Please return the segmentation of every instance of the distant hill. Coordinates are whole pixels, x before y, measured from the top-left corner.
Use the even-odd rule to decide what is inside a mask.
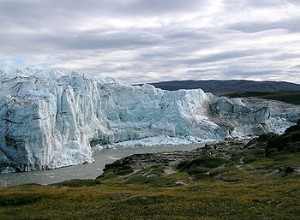
[[[231,97],[229,98],[242,97],[254,97],[266,99],[282,101],[289,103],[294,104],[300,105],[300,90],[280,90],[276,91],[261,91],[257,92],[253,91],[237,92],[223,94],[226,96]]]
[[[254,92],[271,91],[277,91],[296,90],[300,91],[300,85],[298,84],[286,82],[276,81],[260,81],[238,80],[186,80],[182,81],[167,81],[155,83],[148,83],[158,88],[166,90],[192,89],[202,88],[206,92],[210,92],[216,94],[222,94],[239,92],[256,91]]]

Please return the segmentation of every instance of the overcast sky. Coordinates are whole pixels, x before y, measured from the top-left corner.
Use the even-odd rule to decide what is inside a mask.
[[[12,65],[19,67],[50,68],[68,71],[74,70],[96,75],[115,77],[124,83],[136,83],[191,79],[197,80],[210,79],[241,79],[264,80],[280,80],[300,83],[300,0],[84,0],[0,0],[0,66]]]

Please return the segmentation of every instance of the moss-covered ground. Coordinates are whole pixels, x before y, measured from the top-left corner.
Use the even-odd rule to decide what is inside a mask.
[[[160,166],[153,166],[128,175],[111,175],[94,180],[74,180],[52,185],[43,186],[39,185],[28,185],[0,188],[0,220],[11,219],[256,219],[299,219],[300,213],[300,178],[296,170],[300,165],[300,153],[277,154],[270,158],[257,157],[245,163],[235,162],[236,156],[227,161],[213,159],[211,164],[203,161],[198,159],[194,162],[190,161],[179,167],[179,171],[166,176]],[[250,151],[241,158],[252,157],[258,153]]]
[[[0,194],[0,215],[2,220],[9,219],[256,219],[299,219],[300,213],[299,205],[300,193],[300,182],[299,178],[280,177],[282,178],[251,178],[236,182],[210,181],[197,181],[184,186],[168,187],[157,187],[141,182],[135,183],[113,182],[105,181],[101,185],[76,187],[70,186],[43,186],[29,185],[16,187],[2,188]]]

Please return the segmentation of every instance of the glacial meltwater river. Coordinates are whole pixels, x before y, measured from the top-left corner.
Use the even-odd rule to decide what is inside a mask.
[[[123,148],[119,147],[115,149],[111,148],[109,149],[95,150],[93,153],[93,157],[95,160],[95,162],[90,164],[85,164],[67,167],[58,169],[26,172],[15,173],[5,174],[0,174],[0,186],[8,186],[26,184],[30,183],[47,184],[55,183],[64,181],[72,179],[94,179],[101,174],[103,169],[105,165],[111,163],[116,160],[133,154],[160,152],[168,151],[191,150],[200,147],[204,147],[204,144],[191,144],[189,145],[169,145],[146,147],[140,147],[128,148],[130,147]]]

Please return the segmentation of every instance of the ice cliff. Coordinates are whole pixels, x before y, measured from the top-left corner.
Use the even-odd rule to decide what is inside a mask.
[[[226,137],[241,137],[249,135],[257,135],[268,132],[283,132],[285,128],[296,122],[300,115],[299,107],[278,102],[266,101],[255,99],[230,99],[223,97],[218,97],[204,93],[201,89],[193,90],[165,91],[149,85],[137,86],[124,85],[113,79],[105,79],[89,77],[83,74],[75,72],[66,75],[58,71],[48,71],[28,69],[0,70],[0,170],[22,171],[61,167],[93,161],[92,156],[92,148],[99,145],[114,144],[129,146],[134,145],[145,145],[179,143],[186,143],[211,140],[220,140]]]

